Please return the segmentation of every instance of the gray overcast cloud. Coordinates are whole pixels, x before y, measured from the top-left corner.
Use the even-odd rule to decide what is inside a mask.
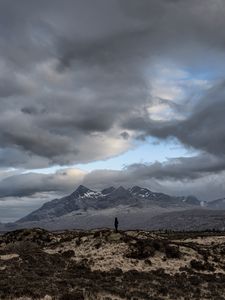
[[[221,0],[99,0],[0,0],[0,179],[0,195],[5,202],[9,196],[26,196],[43,192],[68,192],[77,184],[82,182],[98,188],[121,182],[125,185],[140,184],[173,193],[182,193],[181,184],[182,179],[187,183],[182,192],[187,193],[189,188],[202,198],[206,197],[205,189],[211,179],[215,196],[222,196],[224,190],[219,183],[223,178],[225,169],[225,132],[224,128],[225,110],[225,38],[224,34],[225,22],[225,2]],[[76,164],[104,160],[123,153],[134,146],[135,141],[144,141],[151,137],[163,141],[173,140],[195,154],[191,157],[179,157],[161,162],[152,162],[150,157],[146,157],[146,164],[127,165],[122,171],[104,170],[97,170],[87,173],[71,168]],[[59,171],[53,174],[34,174],[32,169],[47,168],[59,165],[66,169],[66,175]],[[12,167],[16,174],[8,175]]]

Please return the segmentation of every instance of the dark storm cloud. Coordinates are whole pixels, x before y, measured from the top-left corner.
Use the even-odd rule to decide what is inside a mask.
[[[2,42],[10,36],[16,34],[5,44],[11,49],[0,53],[6,65],[10,70],[14,68],[21,75],[25,76],[30,85],[30,97],[11,97],[10,104],[4,102],[0,105],[2,109],[2,130],[0,137],[2,147],[19,149],[28,156],[26,167],[32,166],[36,156],[40,157],[40,167],[47,165],[42,165],[43,158],[49,160],[49,165],[56,164],[68,164],[78,162],[84,162],[117,154],[128,147],[120,141],[120,132],[109,132],[123,115],[138,106],[135,102],[138,96],[143,104],[146,97],[145,87],[142,78],[132,72],[132,66],[123,69],[112,68],[117,59],[116,51],[109,48],[115,43],[106,35],[121,34],[119,25],[122,18],[117,22],[112,18],[104,18],[104,10],[109,10],[113,13],[112,9],[102,1],[96,1],[93,7],[92,2],[68,1],[62,5],[57,0],[52,7],[53,1],[45,2],[41,1],[37,8],[35,2],[24,1],[25,10],[18,8],[16,3],[2,1],[0,5],[10,17],[16,16],[12,23],[7,23],[7,19],[2,19],[3,26],[10,33],[2,36]],[[104,153],[101,143],[98,150],[98,139],[106,139],[106,143],[120,142],[121,145],[115,153]],[[99,13],[99,4],[102,9],[100,15],[101,22],[108,22],[104,28],[97,18]],[[88,15],[95,15],[95,21],[84,20]],[[127,88],[130,83],[133,87],[127,93]],[[83,148],[90,149],[89,153],[85,152]],[[18,44],[22,44],[25,49],[21,49]],[[13,156],[10,166],[15,162]],[[107,67],[106,62],[112,60]],[[22,56],[26,52],[26,59]]]
[[[162,180],[167,179],[179,180],[188,179],[194,179],[199,178],[211,173],[217,173],[223,171],[225,167],[224,159],[219,159],[213,156],[205,155],[201,155],[196,157],[186,157],[171,159],[166,163],[162,163],[156,162],[150,165],[142,164],[135,164],[128,167],[127,170],[129,172],[133,172],[138,178],[139,174],[141,178],[153,178]]]
[[[132,166],[121,172],[118,178],[127,182],[151,178],[159,180],[192,179],[202,178],[205,174],[222,172],[224,168],[225,134],[223,128],[225,109],[223,76],[225,69],[225,59],[224,50],[225,42],[223,30],[225,26],[225,5],[223,0],[181,0],[177,1],[153,0],[119,0],[115,1],[95,0],[20,0],[0,0],[0,146],[0,167],[36,168],[57,165],[67,165],[107,158],[127,150],[134,138],[145,138],[150,135],[160,139],[175,138],[188,147],[198,150],[203,153],[194,158],[179,158],[166,164],[140,165]],[[209,69],[221,83],[212,82],[213,87],[208,91],[203,93],[193,109],[185,113],[182,120],[178,119],[155,121],[149,114],[149,108],[153,102],[151,78],[149,74],[158,62],[162,63],[169,61],[193,73],[207,73]],[[26,188],[20,189],[14,182],[15,190],[14,194],[6,192],[12,184],[7,178],[1,185],[2,195],[21,195],[26,192]],[[36,185],[27,192],[48,191],[45,186],[49,185],[51,190],[57,189],[57,185],[38,179]],[[174,112],[186,110],[186,102],[181,104],[160,98],[159,104],[167,103]],[[22,174],[22,178],[29,178]]]
[[[74,187],[80,183],[84,175],[84,172],[77,170],[72,170],[68,169],[64,170],[54,173],[56,174],[52,174],[30,173],[17,175],[9,176],[3,179],[0,183],[0,192],[2,200],[6,200],[3,198],[13,196],[17,197],[30,196],[36,193],[41,192],[64,192],[64,193],[72,191]]]
[[[129,139],[130,136],[128,132],[125,131],[120,134],[125,140]]]

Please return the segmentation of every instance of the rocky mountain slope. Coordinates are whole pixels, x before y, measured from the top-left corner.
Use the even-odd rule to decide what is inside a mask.
[[[191,206],[200,206],[200,203],[198,199],[192,196],[186,197],[174,197],[161,193],[154,193],[147,189],[136,186],[129,189],[122,188],[122,186],[116,189],[112,187],[105,189],[100,192],[91,190],[81,185],[71,194],[71,195],[45,203],[42,207],[23,218],[16,223],[32,222],[51,219],[63,216],[73,212],[83,212],[89,210],[101,210],[113,208],[117,208],[121,206],[125,206],[131,208],[146,208],[156,206],[160,208],[187,208]]]
[[[72,231],[50,232],[40,229],[27,229],[6,233],[0,237],[0,300],[30,300],[34,299],[53,300],[125,300],[132,299],[141,300],[150,299],[155,300],[194,299],[210,299],[214,300],[225,299],[225,269],[224,265],[225,253],[225,238],[224,233],[200,232],[175,232],[122,231],[115,233],[111,230]]]

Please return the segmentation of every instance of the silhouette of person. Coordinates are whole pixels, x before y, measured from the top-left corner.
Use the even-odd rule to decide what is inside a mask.
[[[119,223],[117,217],[115,217],[115,219],[114,223],[116,234],[118,231],[118,225]]]

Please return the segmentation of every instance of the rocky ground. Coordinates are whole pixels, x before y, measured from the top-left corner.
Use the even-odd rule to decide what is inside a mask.
[[[25,229],[7,233],[0,236],[0,299],[35,299],[86,300],[91,299],[95,300],[150,299],[184,299],[225,299],[225,234],[220,232],[165,232],[129,231],[116,233],[110,230],[48,232],[42,229]]]

